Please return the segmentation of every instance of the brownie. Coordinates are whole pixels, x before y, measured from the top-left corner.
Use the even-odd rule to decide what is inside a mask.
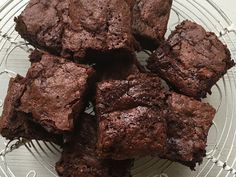
[[[225,45],[220,41],[214,33],[210,32],[206,32],[203,27],[193,22],[186,20],[176,27],[175,31],[173,31],[166,42],[161,45],[151,56],[148,61],[148,67],[152,72],[157,73],[161,77],[168,82],[170,86],[178,92],[186,95],[191,97],[200,98],[205,97],[207,93],[211,93],[211,88],[227,71],[229,69],[235,65],[234,61],[231,60],[231,56],[229,51]]]
[[[81,58],[92,51],[97,51],[102,52],[119,50],[121,52],[129,52],[134,50],[136,43],[132,34],[131,25],[131,13],[130,8],[124,0],[66,0],[30,0],[30,2],[18,18],[15,18],[16,24],[16,29],[23,38],[36,47],[38,47],[62,56],[67,57]]]
[[[22,137],[27,139],[30,140],[34,139],[39,140],[49,141],[53,142],[57,144],[61,144],[62,142],[62,136],[49,133],[39,125],[31,121],[31,116],[22,112],[18,110],[18,107],[20,103],[20,99],[24,91],[26,86],[25,83],[25,78],[17,74],[16,78],[11,78],[9,84],[7,95],[5,99],[2,116],[1,115],[0,122],[0,132],[3,137],[5,137],[10,140]]]
[[[126,0],[132,7],[133,5],[132,12],[132,30],[136,40],[140,42],[141,46],[145,49],[153,50],[156,49],[160,42],[164,40],[164,36],[167,30],[167,26],[170,14],[170,12],[172,4],[172,0],[135,0],[137,1],[131,0]]]
[[[20,100],[19,110],[27,114],[31,114],[34,121],[38,123],[42,126],[49,131],[56,133],[65,133],[73,130],[74,124],[79,117],[79,115],[84,109],[88,101],[87,99],[90,88],[93,84],[93,80],[94,71],[91,67],[74,63],[62,58],[43,53],[40,60],[37,62],[33,62],[26,76],[27,86]],[[32,61],[37,61],[37,59],[31,58]],[[39,56],[41,55],[31,55],[31,57]]]
[[[59,53],[62,49],[62,40],[64,32],[65,23],[68,18],[69,0],[30,0],[28,4],[21,14],[15,19],[16,25],[16,31],[18,31],[22,38],[28,41],[29,43],[38,48],[41,48],[54,53]]]
[[[98,138],[97,147],[98,155],[102,158],[110,157],[118,160],[127,159],[149,155],[156,155],[165,153],[166,145],[166,124],[164,119],[163,112],[161,109],[164,105],[165,95],[162,89],[160,79],[156,75],[148,74],[134,74],[136,75],[131,75],[125,80],[106,80],[97,84],[96,95],[96,111],[98,118],[99,125],[98,132]]]
[[[192,98],[175,93],[171,93],[167,100],[168,110],[166,118],[167,124],[167,153],[161,155],[161,157],[174,161],[179,162],[193,169],[194,169],[197,163],[201,163],[203,160],[203,158],[206,154],[206,148],[207,138],[208,132],[212,124],[212,122],[216,112],[214,108],[207,103],[203,103]]]
[[[214,108],[207,104],[186,96],[165,90],[161,86],[161,81],[156,75],[146,74],[142,73],[129,76],[126,80],[106,80],[98,83],[96,95],[96,111],[99,123],[97,148],[98,154],[101,158],[110,157],[114,159],[121,159],[139,157],[145,155],[157,155],[161,157],[172,161],[179,162],[193,169],[197,163],[201,163],[205,154],[208,132],[212,124],[212,121],[216,112]]]
[[[87,115],[89,114],[84,114],[79,121],[78,128],[74,136],[73,141],[63,145],[63,149],[62,156],[60,160],[56,165],[56,170],[60,177],[119,177],[130,177],[130,170],[133,164],[133,160],[122,160],[124,161],[108,160],[110,159],[104,160],[98,159],[95,152],[96,150],[97,130],[96,132],[97,126],[95,116]]]

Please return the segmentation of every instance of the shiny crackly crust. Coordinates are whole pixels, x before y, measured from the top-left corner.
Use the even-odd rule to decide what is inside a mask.
[[[214,108],[208,104],[199,101],[189,97],[172,92],[167,91],[162,88],[159,78],[154,75],[142,74],[130,75],[126,80],[107,80],[99,83],[97,87],[96,98],[96,112],[99,120],[98,139],[97,143],[99,156],[103,157],[111,157],[115,159],[123,159],[146,155],[159,155],[160,157],[181,163],[193,169],[197,163],[201,163],[206,152],[205,151],[208,132],[211,126],[216,112]]]

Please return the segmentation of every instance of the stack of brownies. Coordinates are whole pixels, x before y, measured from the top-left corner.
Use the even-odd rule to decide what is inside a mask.
[[[36,48],[29,57],[31,65],[25,77],[18,75],[10,80],[9,87],[0,121],[0,130],[2,135],[8,139],[22,138],[49,141],[60,145],[63,149],[61,159],[56,165],[56,169],[60,177],[131,177],[130,171],[135,158],[151,155],[181,163],[193,169],[202,162],[206,152],[207,135],[216,112],[214,108],[207,103],[202,103],[201,99],[211,92],[212,87],[234,64],[228,49],[217,37],[214,33],[205,31],[200,25],[187,20],[178,25],[168,38],[164,38],[172,4],[172,0],[31,0],[23,12],[15,19],[16,29],[23,38]],[[136,53],[143,50],[149,50],[151,54],[147,61],[147,67],[143,67],[139,62]],[[85,110],[90,101],[93,105],[95,114],[86,114]],[[169,89],[162,87],[163,80],[169,85]]]

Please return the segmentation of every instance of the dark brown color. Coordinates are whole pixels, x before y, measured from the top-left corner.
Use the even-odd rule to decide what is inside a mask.
[[[164,40],[164,36],[166,32],[171,8],[172,4],[172,0],[136,0],[135,2],[131,0],[127,0],[127,1],[129,5],[133,6],[132,11],[133,16],[132,17],[132,30],[135,37],[140,43],[143,48],[152,50],[156,49],[159,44]]]
[[[206,32],[201,26],[193,22],[189,21],[185,21],[178,25],[169,37],[166,43],[156,50],[153,55],[149,58],[148,65],[149,68],[152,72],[157,73],[173,87],[177,91],[191,97],[200,98],[205,97],[207,93],[211,93],[211,89],[214,84],[226,73],[228,69],[235,65],[233,60],[231,60],[230,52],[224,44],[219,40],[215,34],[210,32]]]
[[[131,29],[131,13],[128,4],[123,0],[88,0],[47,0],[49,1],[41,0],[31,0],[25,9],[18,18],[15,19],[16,23],[16,29],[23,38],[29,41],[32,45],[63,56],[66,57],[74,56],[74,58],[81,58],[93,51],[105,52],[118,50],[122,52],[129,52],[134,50],[135,44]]]
[[[117,161],[113,160],[99,160],[97,157],[95,152],[96,148],[96,140],[97,134],[96,130],[97,128],[96,121],[95,117],[90,115],[85,114],[80,118],[79,126],[74,137],[72,143],[64,144],[62,156],[60,161],[56,165],[56,169],[60,177],[130,177],[130,170],[134,160]]]
[[[168,139],[167,144],[167,153],[161,156],[162,158],[166,158],[172,161],[179,162],[193,169],[198,162],[200,164],[203,160],[203,158],[206,154],[206,150],[207,136],[216,112],[214,108],[207,103],[203,103],[195,100],[186,96],[181,95],[173,93],[168,96],[167,105],[168,111],[166,115],[167,127],[167,135]]]
[[[28,4],[19,17],[15,18],[16,26],[16,31],[18,31],[20,35],[30,43],[36,47],[44,49],[54,53],[60,53],[62,46],[62,40],[64,32],[65,24],[68,19],[69,0],[30,0]]]
[[[62,137],[59,135],[57,135],[49,133],[40,126],[32,121],[32,117],[28,114],[23,113],[18,110],[18,107],[20,103],[20,99],[25,89],[25,79],[17,74],[16,78],[11,78],[9,84],[7,95],[5,99],[2,116],[1,115],[0,122],[0,129],[1,135],[11,140],[13,139],[22,137],[30,140],[33,139],[39,140],[50,141],[54,142],[57,144],[61,144],[62,142]]]
[[[109,80],[98,83],[96,95],[96,110],[99,121],[98,138],[98,144],[97,142],[99,156],[104,157],[111,157],[115,159],[124,159],[137,157],[147,155],[155,155],[164,153],[166,146],[166,126],[165,121],[163,118],[163,113],[159,110],[162,108],[165,95],[162,90],[159,78],[154,75],[142,74],[128,76],[127,80]]]
[[[34,120],[44,127],[49,131],[52,131],[56,133],[64,133],[73,130],[74,124],[79,115],[84,109],[87,103],[87,96],[91,86],[93,79],[94,71],[91,67],[74,63],[62,58],[57,57],[47,54],[42,54],[42,59],[38,62],[34,62],[28,71],[26,78],[27,80],[27,86],[25,91],[21,99],[21,104],[19,108],[23,112],[31,114]],[[38,59],[32,59],[31,60],[35,61]],[[33,57],[34,55],[30,55]]]
[[[98,78],[99,81],[112,79],[117,80],[122,80],[126,79],[129,75],[142,72],[145,72],[145,70],[141,64],[139,62],[135,54],[134,54],[129,57],[121,55],[116,55],[112,57],[112,60],[109,56],[108,58],[104,57],[104,59],[99,62],[96,62],[95,66],[94,67],[96,71]]]

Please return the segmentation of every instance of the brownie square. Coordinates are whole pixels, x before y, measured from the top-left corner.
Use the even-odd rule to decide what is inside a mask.
[[[56,165],[56,169],[60,177],[119,177],[130,177],[130,170],[133,164],[133,160],[128,160],[118,161],[109,159],[105,160],[98,159],[95,152],[96,150],[96,143],[97,135],[96,128],[97,130],[97,125],[95,117],[87,114],[83,114],[83,115],[79,121],[79,126],[74,136],[72,141],[66,144],[64,144],[63,149],[62,156],[60,160]]]
[[[145,49],[153,50],[156,49],[160,42],[164,40],[164,36],[167,30],[167,26],[170,14],[172,4],[172,0],[138,0],[134,1],[130,0],[127,0],[128,4],[133,5],[132,14],[132,30],[136,40],[140,42],[141,46]]]
[[[230,53],[226,46],[219,40],[215,34],[211,32],[207,32],[199,25],[193,22],[186,20],[176,27],[175,31],[172,32],[167,41],[159,48],[155,51],[148,61],[148,67],[152,72],[157,73],[161,77],[168,82],[170,86],[174,88],[176,91],[191,97],[200,98],[205,97],[207,93],[211,93],[211,88],[227,71],[229,69],[235,65],[234,61],[231,58]]]
[[[94,71],[91,67],[84,65],[77,64],[66,60],[66,59],[57,57],[44,53],[41,57],[40,62],[33,62],[26,76],[27,84],[26,88],[21,98],[19,107],[20,111],[27,113],[32,115],[33,120],[38,123],[49,131],[57,133],[65,133],[73,130],[74,124],[79,116],[78,116],[84,109],[87,103],[87,99],[90,88],[92,84],[93,79]],[[32,57],[41,55],[31,55]],[[34,61],[37,61],[37,59],[30,59]]]
[[[96,111],[98,118],[99,125],[98,132],[98,140],[97,144],[99,156],[103,158],[108,157],[119,160],[124,159],[138,157],[146,155],[153,155],[164,154],[166,147],[166,125],[163,114],[161,110],[164,104],[165,93],[162,89],[160,79],[154,75],[144,74],[130,75],[126,80],[107,80],[97,84],[96,97]]]
[[[64,33],[65,23],[68,16],[69,0],[30,0],[28,4],[21,14],[15,19],[16,25],[16,31],[26,40],[35,47],[44,49],[51,52],[60,54],[62,47],[62,38]]]
[[[216,110],[207,103],[203,103],[183,95],[180,95],[175,93],[171,93],[167,101],[168,107],[168,111],[166,115],[167,127],[167,153],[161,156],[162,158],[166,158],[172,161],[179,162],[193,169],[198,162],[199,164],[203,161],[203,157],[207,154],[206,153],[205,149],[207,145],[207,136],[216,112]]]
[[[96,0],[98,1],[90,0],[47,0],[49,1],[41,0],[30,0],[29,4],[15,21],[16,21],[16,29],[22,37],[28,41],[33,45],[40,48],[63,56],[64,57],[69,57],[73,56],[75,58],[80,59],[86,56],[86,54],[94,51],[105,52],[119,50],[117,51],[129,53],[129,52],[134,50],[136,44],[131,29],[131,13],[128,4],[123,0]]]
[[[26,79],[21,76],[17,75],[16,78],[11,78],[9,84],[7,95],[5,99],[2,116],[1,115],[0,122],[0,132],[3,137],[5,137],[10,140],[22,137],[30,140],[33,139],[40,140],[49,141],[53,142],[57,144],[61,144],[62,142],[62,136],[49,133],[39,125],[31,121],[31,116],[22,112],[18,110],[18,107],[20,103],[20,99],[24,91],[26,86],[25,84],[25,80]]]

